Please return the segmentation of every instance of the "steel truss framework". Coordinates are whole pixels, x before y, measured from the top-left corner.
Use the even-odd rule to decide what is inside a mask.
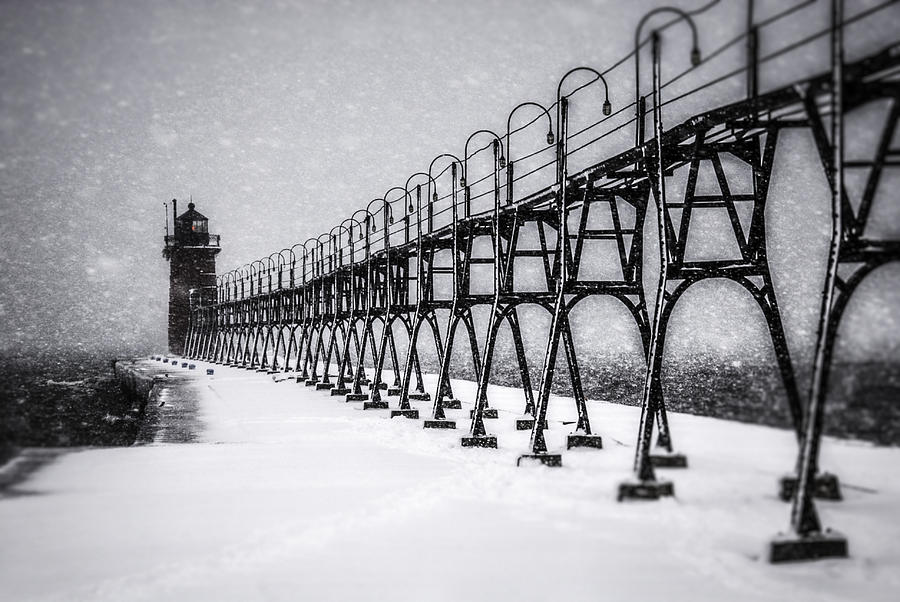
[[[464,446],[496,447],[497,439],[487,433],[486,421],[498,417],[487,396],[499,331],[506,324],[512,337],[524,395],[518,429],[531,429],[531,450],[524,457],[555,466],[560,455],[548,453],[543,434],[559,349],[571,383],[578,421],[567,446],[602,447],[588,414],[569,315],[581,300],[604,295],[618,299],[631,314],[643,345],[647,367],[641,428],[635,462],[636,484],[623,486],[622,497],[657,497],[671,492],[671,485],[656,480],[654,466],[685,466],[685,458],[675,453],[666,414],[661,378],[667,328],[674,308],[691,285],[710,279],[729,279],[749,291],[765,318],[786,395],[786,404],[799,439],[804,442],[808,415],[797,383],[768,262],[765,212],[778,142],[784,129],[805,128],[812,132],[829,182],[843,181],[843,172],[865,171],[860,191],[842,186],[841,240],[833,304],[825,310],[825,381],[841,316],[863,278],[884,263],[900,259],[900,240],[876,240],[868,235],[873,206],[894,201],[879,184],[888,170],[900,167],[897,126],[900,115],[900,49],[894,46],[851,64],[840,64],[841,103],[836,103],[834,71],[758,95],[753,70],[748,99],[701,113],[668,130],[663,127],[658,32],[653,33],[654,95],[637,101],[639,133],[634,147],[571,175],[568,171],[568,97],[558,96],[555,145],[556,184],[517,200],[513,193],[513,162],[506,164],[510,143],[489,132],[491,210],[474,214],[468,152],[463,160],[449,154],[432,161],[448,165],[439,176],[420,172],[325,235],[219,278],[218,303],[195,308],[186,348],[189,357],[262,371],[292,373],[299,382],[362,402],[367,409],[389,408],[384,396],[398,396],[393,415],[419,418],[409,400],[431,402],[425,428],[457,428],[443,410],[460,407],[450,384],[459,327],[478,385]],[[875,105],[885,112],[874,156],[849,158],[836,165],[833,138],[826,129],[835,106],[843,117]],[[518,311],[526,303],[544,308],[551,316],[540,381],[534,395]],[[701,261],[691,256],[690,243],[697,216],[712,211],[725,212],[725,228],[737,252]],[[654,205],[660,229],[661,268],[654,312],[649,310],[643,282],[645,217]],[[582,269],[592,261],[590,248],[598,242],[613,245],[617,259],[611,277],[598,277]],[[434,341],[438,379],[433,392],[425,392],[422,374],[423,336]],[[449,223],[438,228],[435,207],[439,179],[450,202]],[[794,525],[800,537],[820,532],[810,501],[810,509]],[[491,268],[493,284],[490,293],[474,290],[473,270]],[[482,306],[488,313],[487,329],[479,333],[473,311]],[[644,118],[653,122],[653,135],[644,140]],[[391,387],[383,381],[388,368],[394,373]],[[539,264],[538,270],[522,271],[530,260]],[[655,454],[649,445],[654,429],[657,433]],[[672,184],[680,178],[685,185],[676,192]],[[869,130],[848,135],[872,136]]]

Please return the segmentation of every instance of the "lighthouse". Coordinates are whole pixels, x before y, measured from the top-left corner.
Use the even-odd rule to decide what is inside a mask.
[[[168,348],[171,353],[180,354],[184,351],[185,340],[190,326],[190,315],[192,304],[210,304],[216,301],[216,256],[221,250],[219,245],[220,237],[209,233],[208,219],[197,211],[193,202],[188,204],[188,210],[177,216],[177,200],[172,199],[172,207],[174,222],[173,234],[166,233],[163,255],[170,263],[169,306],[168,319]]]

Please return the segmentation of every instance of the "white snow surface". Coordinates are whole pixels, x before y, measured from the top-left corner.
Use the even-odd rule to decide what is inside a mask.
[[[790,507],[776,498],[776,480],[793,466],[797,445],[788,431],[688,415],[670,415],[677,449],[688,455],[690,469],[659,471],[659,477],[674,479],[677,498],[654,502],[616,503],[616,485],[630,476],[639,408],[590,401],[594,430],[604,436],[604,449],[566,451],[563,468],[515,467],[516,457],[527,449],[528,433],[513,430],[522,405],[521,391],[493,386],[489,397],[501,415],[487,427],[499,437],[500,450],[460,449],[470,403],[447,413],[458,418],[458,431],[425,431],[420,421],[393,419],[288,381],[275,383],[270,376],[217,366],[215,376],[201,376],[207,366],[198,362],[198,377],[188,384],[199,396],[202,422],[197,443],[166,443],[73,452],[41,470],[22,486],[30,494],[0,499],[0,600],[389,600],[396,601],[491,600],[790,600],[794,601],[896,600],[900,585],[898,449],[830,439],[823,441],[822,467],[841,476],[845,501],[818,503],[822,521],[849,537],[851,558],[772,567],[764,558],[767,540],[787,525]],[[575,412],[570,398],[552,399],[548,444],[560,450]],[[474,398],[474,383],[454,380],[455,394],[465,401]],[[426,416],[430,404],[413,402]]]

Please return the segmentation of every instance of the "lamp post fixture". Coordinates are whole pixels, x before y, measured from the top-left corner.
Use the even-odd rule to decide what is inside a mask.
[[[278,259],[277,260],[277,269],[276,290],[282,290],[284,287],[284,275],[285,267],[291,264],[293,253],[292,248],[284,248],[277,252]],[[289,258],[285,259],[285,253],[288,253]],[[288,288],[291,287],[290,281]]]
[[[547,144],[554,145],[553,123],[549,111],[542,105],[536,102],[526,101],[518,105],[509,113],[507,121],[506,140],[506,144],[507,162],[506,166],[507,184],[507,205],[512,204],[514,200],[513,190],[514,178],[514,161],[512,157],[510,140],[511,134],[511,123],[513,115],[521,108],[528,106],[533,106],[541,109],[546,116],[548,121],[548,131],[546,136]]]
[[[634,41],[635,75],[635,95],[634,99],[636,108],[636,134],[635,147],[642,147],[644,140],[644,125],[645,99],[640,93],[640,50],[641,44],[640,37],[644,25],[654,16],[664,13],[673,13],[689,24],[692,36],[692,44],[690,59],[693,66],[698,66],[701,62],[701,54],[699,50],[697,28],[691,16],[686,12],[676,7],[664,6],[650,11],[643,16],[636,29]],[[659,32],[654,30],[651,37],[651,42],[654,48],[653,53],[655,70],[658,66],[659,50]]]
[[[429,173],[417,172],[409,177],[404,186],[404,190],[408,204],[409,214],[414,210],[416,214],[417,274],[416,272],[417,280],[416,285],[417,301],[420,299],[423,292],[422,287],[422,283],[424,279],[424,266],[422,248],[423,241],[422,218],[422,189],[421,184],[417,184],[415,188],[415,205],[413,205],[412,196],[409,187],[410,182],[415,178],[419,176],[424,176],[427,180],[427,185],[430,190],[433,181]]]
[[[438,200],[437,184],[436,179],[431,175],[437,160],[444,158],[451,159],[451,221],[453,264],[453,276],[452,289],[453,299],[457,297],[458,281],[458,217],[457,184],[460,178],[460,169],[463,163],[458,157],[449,153],[444,153],[435,157],[431,162],[428,170],[429,186],[434,186],[429,203],[429,232],[432,231],[431,219],[434,211],[433,206]]]
[[[247,289],[249,288],[250,280],[250,266],[246,263],[238,268],[237,271],[241,285],[241,291],[239,299],[242,301],[247,297]]]
[[[281,255],[281,251],[270,253],[267,259],[268,272],[267,275],[267,292],[270,293],[274,290],[280,290],[281,288],[280,268],[284,257]],[[273,272],[277,273],[277,277],[273,277]]]
[[[257,296],[261,294],[262,290],[262,274],[267,268],[266,264],[264,264],[262,260],[258,259],[250,263],[252,278],[256,279],[256,288],[254,293],[253,280],[251,280],[251,296]],[[259,267],[255,270],[254,270],[258,263]]]
[[[499,179],[499,173],[506,165],[506,160],[503,151],[503,145],[501,137],[491,130],[481,129],[471,134],[466,141],[464,148],[463,173],[460,179],[460,183],[464,190],[465,217],[471,217],[471,205],[470,190],[471,182],[469,182],[468,161],[470,156],[469,149],[470,142],[478,135],[484,133],[490,135],[493,139],[492,144],[494,163],[493,169],[495,200],[495,205],[499,200],[499,190],[500,186]]]

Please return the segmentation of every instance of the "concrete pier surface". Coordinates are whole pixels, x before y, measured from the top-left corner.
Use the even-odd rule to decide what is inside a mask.
[[[792,469],[797,445],[790,431],[679,414],[670,415],[676,448],[690,459],[688,469],[659,469],[659,476],[674,481],[676,497],[655,502],[616,503],[617,485],[630,477],[639,408],[595,401],[589,404],[595,431],[603,436],[603,449],[565,449],[565,437],[573,430],[574,406],[567,398],[552,399],[547,435],[550,450],[562,451],[563,467],[516,466],[516,458],[527,450],[528,432],[515,430],[522,407],[521,393],[497,386],[490,394],[500,418],[488,421],[488,431],[498,437],[499,449],[461,449],[458,439],[467,433],[474,383],[453,382],[463,409],[446,411],[459,429],[422,429],[422,420],[390,419],[390,411],[363,411],[361,406],[276,376],[196,362],[195,370],[168,365],[169,378],[155,384],[147,409],[156,408],[153,434],[134,447],[85,449],[61,455],[15,486],[22,494],[0,499],[0,599],[7,600],[619,600],[893,600],[900,589],[899,449],[826,438],[821,465],[842,478],[844,501],[818,503],[822,521],[849,537],[850,559],[777,566],[765,562],[766,543],[788,524],[789,506],[777,498],[778,478]],[[156,374],[161,363],[142,359],[135,365]],[[431,404],[412,402],[426,419]]]

